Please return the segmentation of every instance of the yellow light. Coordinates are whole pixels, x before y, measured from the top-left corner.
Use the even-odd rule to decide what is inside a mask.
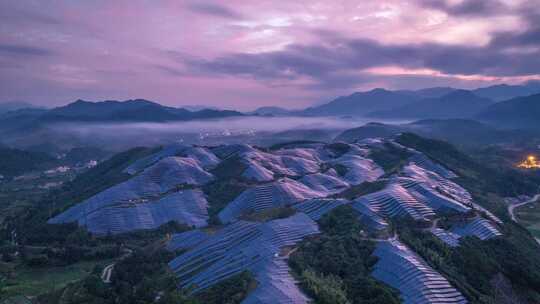
[[[536,161],[535,160],[535,156],[532,156],[532,155],[528,157],[528,160],[532,162]]]

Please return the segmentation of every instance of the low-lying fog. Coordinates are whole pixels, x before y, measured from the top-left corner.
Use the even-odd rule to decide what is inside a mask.
[[[389,123],[401,123],[405,121],[385,121],[370,119],[358,118],[318,117],[255,117],[251,116],[219,119],[179,122],[159,123],[88,123],[82,124],[68,123],[49,125],[46,129],[27,136],[24,140],[17,140],[19,146],[26,146],[42,144],[56,144],[65,148],[76,146],[97,146],[112,150],[121,150],[136,146],[148,146],[178,142],[189,144],[214,145],[225,143],[248,143],[260,145],[269,145],[279,142],[294,140],[307,140],[330,141],[343,130],[360,126],[366,123],[375,121]]]

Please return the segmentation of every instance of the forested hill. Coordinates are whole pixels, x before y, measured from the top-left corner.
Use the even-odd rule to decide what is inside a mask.
[[[4,147],[0,147],[0,175],[2,175],[6,178],[11,178],[30,171],[44,169],[53,165],[58,161],[56,159],[44,153],[36,152],[26,151]]]

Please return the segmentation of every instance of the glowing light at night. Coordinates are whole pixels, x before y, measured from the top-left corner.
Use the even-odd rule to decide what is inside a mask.
[[[518,167],[528,169],[540,169],[540,162],[538,161],[537,160],[535,156],[531,155],[529,155],[526,160],[525,160],[519,164],[518,163]]]

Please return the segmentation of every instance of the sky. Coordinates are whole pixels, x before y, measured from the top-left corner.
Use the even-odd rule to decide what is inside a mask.
[[[426,0],[394,1],[368,0],[300,1],[238,0],[216,1],[118,0],[69,1],[52,0],[1,0],[0,8],[0,101],[20,100],[46,106],[55,106],[81,99],[95,101],[143,98],[169,105],[200,105],[245,110],[271,105],[289,108],[300,108],[330,100],[335,97],[378,87],[393,89],[414,89],[436,86],[471,88],[500,83],[516,84],[540,78],[540,0]]]

